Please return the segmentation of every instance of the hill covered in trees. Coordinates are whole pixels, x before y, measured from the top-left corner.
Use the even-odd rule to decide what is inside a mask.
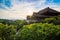
[[[11,20],[0,19],[0,40],[60,40],[60,16],[55,16],[50,18],[45,18],[44,20],[40,21],[37,23],[35,23],[27,24],[26,20],[13,20],[15,21]]]

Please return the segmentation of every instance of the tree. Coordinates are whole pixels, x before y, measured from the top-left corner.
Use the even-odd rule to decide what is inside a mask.
[[[0,23],[0,39],[5,40],[14,40],[14,37],[16,33],[16,27],[12,25],[8,26],[7,24],[5,25]]]
[[[16,20],[15,23],[17,26],[17,32],[20,28],[21,30],[23,26],[27,24],[26,21],[27,20]]]
[[[16,37],[16,40],[60,40],[59,36],[60,38],[60,25],[57,25],[45,23],[44,24],[42,23],[34,23],[36,24],[32,24],[24,26],[23,26],[22,30],[19,32],[18,33]]]
[[[43,21],[42,19],[42,23],[52,23],[56,25],[60,25],[60,16],[55,16],[53,17],[44,19]]]
[[[0,19],[0,23],[5,24],[6,24],[10,25],[14,23],[14,21],[5,19]]]

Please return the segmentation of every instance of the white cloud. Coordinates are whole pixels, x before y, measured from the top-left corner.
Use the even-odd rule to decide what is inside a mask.
[[[57,8],[56,8],[54,3],[53,6],[51,4],[47,5],[45,4],[46,0],[40,0],[36,2],[25,2],[27,1],[23,2],[22,1],[20,2],[16,0],[11,0],[13,6],[10,8],[6,8],[9,10],[0,9],[0,18],[3,19],[26,19],[27,14],[28,15],[30,15],[35,11],[37,11],[48,6],[50,6],[52,8],[56,9],[56,10],[60,10],[60,9],[59,9],[60,7],[59,8]],[[35,8],[38,7],[40,8]]]
[[[0,18],[7,19],[25,19],[27,15],[33,14],[31,13],[34,11],[33,6],[30,6],[34,3],[26,3],[22,4],[24,3],[17,4],[16,5],[15,0],[14,1],[14,3],[12,0],[13,4],[12,2],[13,6],[14,7],[12,7],[7,10],[2,10],[4,9],[1,10],[0,8]]]

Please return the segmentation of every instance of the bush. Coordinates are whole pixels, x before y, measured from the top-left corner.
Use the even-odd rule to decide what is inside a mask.
[[[35,23],[37,24],[32,24],[24,26],[22,30],[19,32],[18,33],[16,37],[16,40],[59,40],[60,38],[59,39],[60,35],[60,26],[58,25],[50,24],[46,23],[42,24],[44,23]]]
[[[15,20],[15,25],[17,25],[17,31],[22,29],[23,26],[27,24],[26,21],[27,20]]]
[[[54,16],[54,17],[44,19],[44,20],[41,21],[44,23],[52,23],[56,25],[60,25],[60,16]]]
[[[5,25],[1,23],[0,24],[0,40],[14,40],[16,32],[16,26],[12,25],[8,26],[7,24]]]

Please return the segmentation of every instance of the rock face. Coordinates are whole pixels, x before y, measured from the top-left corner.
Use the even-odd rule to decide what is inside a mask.
[[[32,22],[34,22],[32,23],[40,21],[46,18],[49,18],[53,16],[59,16],[60,14],[60,12],[57,11],[48,7],[44,9],[39,11],[40,12],[35,13],[37,12],[33,12],[33,15],[31,16],[27,16],[27,21],[31,23]]]

